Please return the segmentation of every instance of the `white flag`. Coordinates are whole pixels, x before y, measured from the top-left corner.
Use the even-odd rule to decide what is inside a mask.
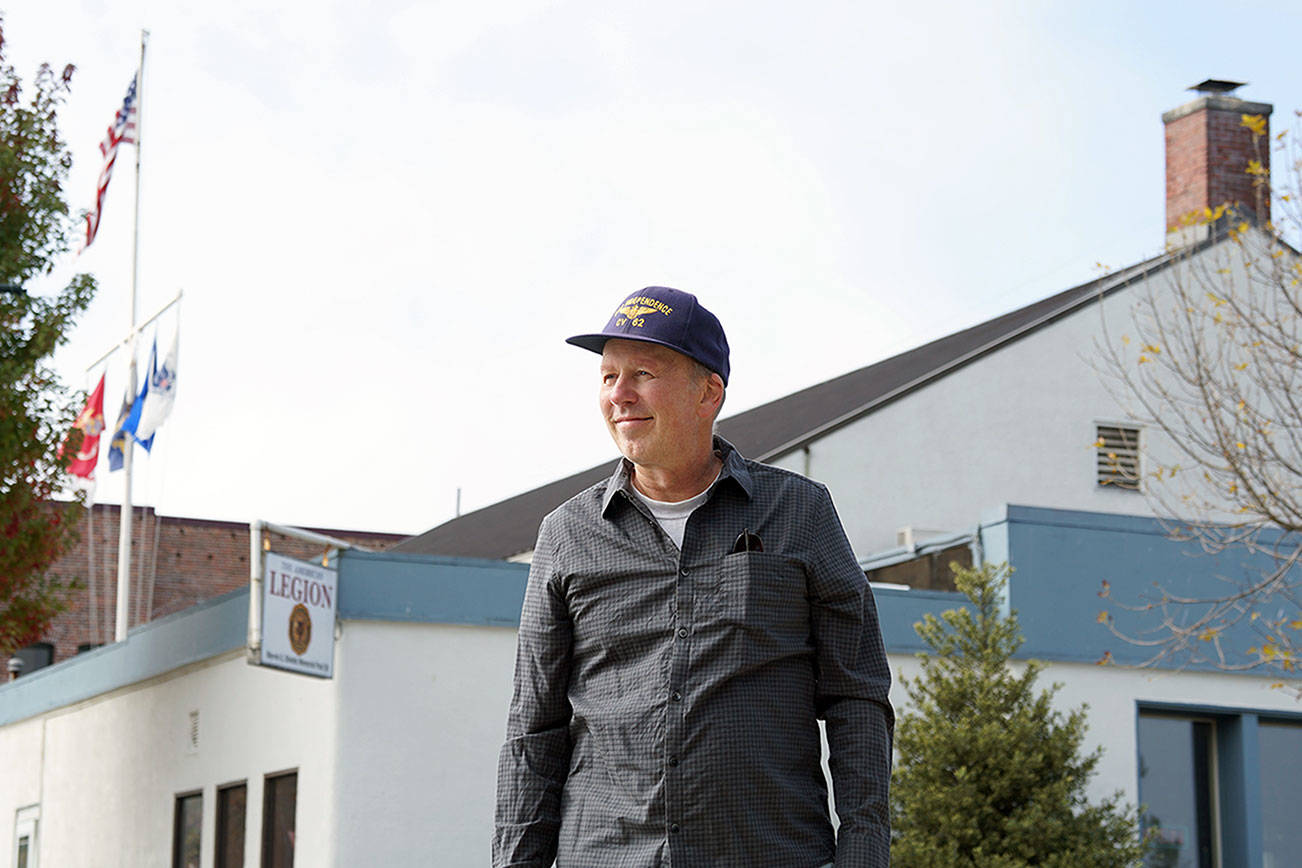
[[[163,362],[150,371],[148,387],[143,399],[139,422],[134,435],[137,442],[149,440],[169,415],[175,398],[179,338],[179,328],[174,337],[171,348]]]

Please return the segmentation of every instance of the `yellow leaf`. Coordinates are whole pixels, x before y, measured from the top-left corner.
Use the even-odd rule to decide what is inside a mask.
[[[1244,362],[1237,365],[1233,367],[1237,371],[1241,371],[1245,370],[1248,366],[1248,362]]]
[[[1103,655],[1096,661],[1096,665],[1102,666],[1111,664],[1114,662],[1113,657],[1110,651],[1105,651]]]
[[[1289,622],[1289,626],[1293,629],[1298,630],[1302,630],[1302,619],[1297,619]]]
[[[1109,613],[1105,610],[1100,611],[1096,619],[1097,623],[1107,623],[1109,620]]]
[[[1198,638],[1202,641],[1209,641],[1215,638],[1219,631],[1215,629],[1209,629],[1199,634]]]
[[[1160,347],[1154,344],[1146,344],[1143,349],[1146,351],[1155,354],[1153,355],[1160,354],[1161,350]]]
[[[1265,135],[1267,122],[1265,116],[1258,114],[1253,115],[1245,114],[1241,114],[1241,125],[1249,129],[1253,134],[1258,136]]]
[[[1147,357],[1142,355],[1138,357],[1137,363],[1142,364],[1146,363],[1151,360]]]
[[[1267,174],[1267,172],[1263,167],[1259,160],[1254,159],[1249,161],[1248,166],[1245,172],[1251,175],[1259,176]]]
[[[1241,442],[1241,441],[1236,443],[1237,448],[1241,450],[1245,450],[1246,448],[1245,442]]]
[[[1249,228],[1249,224],[1245,222],[1241,222],[1237,227],[1237,231],[1241,234],[1247,232]]]
[[[1250,621],[1254,621],[1259,619],[1260,613],[1256,611],[1253,611],[1250,616]]]

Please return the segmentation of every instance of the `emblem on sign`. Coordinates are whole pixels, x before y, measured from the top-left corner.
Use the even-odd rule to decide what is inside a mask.
[[[311,640],[311,620],[307,607],[300,603],[294,606],[289,618],[288,629],[290,645],[294,653],[301,656],[306,652]]]

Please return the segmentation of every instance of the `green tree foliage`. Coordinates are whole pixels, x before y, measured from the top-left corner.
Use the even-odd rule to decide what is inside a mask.
[[[89,304],[96,287],[90,275],[78,275],[61,291],[49,297],[32,297],[20,288],[29,280],[49,273],[60,255],[67,253],[73,229],[63,189],[72,158],[58,132],[57,112],[68,92],[73,66],[56,75],[47,64],[39,67],[29,96],[5,56],[4,29],[0,18],[0,448],[0,657],[40,638],[63,605],[64,588],[48,574],[49,567],[75,541],[77,504],[54,502],[64,488],[68,459],[76,452],[77,440],[62,454],[61,447],[84,396],[68,395],[49,365],[53,351],[67,340],[73,321]]]
[[[1117,868],[1139,864],[1144,853],[1133,812],[1121,805],[1119,793],[1097,805],[1088,803],[1084,791],[1102,752],[1080,755],[1086,729],[1084,707],[1064,714],[1051,706],[1057,688],[1035,689],[1041,666],[1033,661],[1016,667],[1009,663],[1023,640],[1014,614],[1002,615],[999,602],[1007,580],[1008,568],[988,566],[977,569],[955,569],[955,583],[973,605],[944,612],[939,618],[929,614],[915,629],[933,652],[920,655],[921,675],[904,682],[912,709],[900,717],[896,730],[897,761],[892,783],[893,865],[897,868],[1056,868]]]

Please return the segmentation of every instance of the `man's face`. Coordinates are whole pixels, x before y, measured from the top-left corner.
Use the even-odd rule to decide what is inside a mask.
[[[712,383],[718,376],[702,377],[697,366],[690,359],[675,351],[650,342],[613,339],[606,342],[601,361],[600,409],[613,439],[622,454],[637,466],[672,469],[686,460],[694,460],[703,444],[708,448],[716,402],[711,399]]]

